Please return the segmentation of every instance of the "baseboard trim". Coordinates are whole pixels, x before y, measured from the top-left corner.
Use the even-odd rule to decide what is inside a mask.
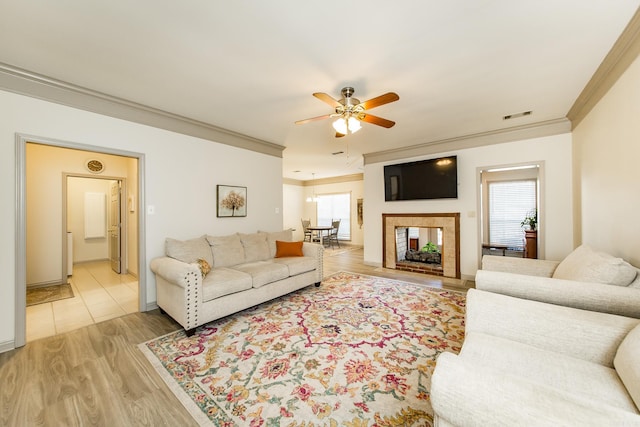
[[[157,306],[157,301],[151,301],[153,302],[148,302],[145,307],[145,312],[154,310],[159,308],[158,304]]]
[[[369,266],[378,268],[382,268],[382,264],[381,262],[377,262],[363,261],[363,264]]]
[[[475,281],[475,275],[472,275],[462,274],[461,277],[462,280],[469,281]]]
[[[15,348],[15,341],[13,340],[9,340],[11,341],[1,342],[0,343],[0,353],[2,353],[16,349]]]

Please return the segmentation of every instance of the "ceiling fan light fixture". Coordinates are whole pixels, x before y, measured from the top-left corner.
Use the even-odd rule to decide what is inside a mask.
[[[361,125],[359,120],[352,116],[351,116],[346,119],[343,117],[338,118],[337,120],[333,122],[333,128],[340,134],[345,135],[355,133],[361,129]]]

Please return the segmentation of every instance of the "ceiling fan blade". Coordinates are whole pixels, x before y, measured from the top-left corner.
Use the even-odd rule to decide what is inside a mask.
[[[366,113],[364,113],[358,118],[362,121],[380,126],[387,128],[392,128],[395,124],[395,122],[379,117]]]
[[[340,107],[341,105],[338,101],[329,95],[325,93],[313,93],[313,96],[333,107]]]
[[[370,109],[392,102],[399,100],[399,96],[395,93],[389,92],[384,94],[366,101],[359,104],[365,109]]]
[[[345,135],[341,133],[337,132],[336,131],[335,137],[338,138],[344,137]]]
[[[333,115],[328,114],[328,115],[319,116],[317,117],[300,120],[296,121],[295,124],[304,124],[309,122],[321,120],[326,119],[331,117]]]

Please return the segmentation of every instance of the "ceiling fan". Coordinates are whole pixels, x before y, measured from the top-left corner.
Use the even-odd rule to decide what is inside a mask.
[[[313,96],[333,107],[335,112],[334,113],[312,118],[296,121],[295,124],[302,124],[314,121],[330,118],[338,118],[334,121],[333,126],[336,131],[335,137],[342,137],[348,134],[354,133],[361,129],[360,121],[365,122],[388,128],[394,127],[395,122],[376,116],[369,114],[367,110],[392,102],[399,100],[399,96],[395,93],[389,92],[361,103],[357,98],[353,98],[354,88],[350,87],[346,87],[341,90],[342,98],[337,100],[325,93],[313,93]]]

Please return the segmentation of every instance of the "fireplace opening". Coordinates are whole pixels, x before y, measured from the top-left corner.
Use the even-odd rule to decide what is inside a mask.
[[[443,274],[442,259],[443,229],[440,227],[396,227],[396,269],[406,271],[410,271],[442,276]]]
[[[460,235],[459,231],[460,219],[460,213],[410,213],[382,214],[383,251],[382,264],[383,268],[398,269],[408,269],[425,274],[437,275],[450,278],[460,279]],[[433,259],[429,262],[407,260],[407,254],[421,256],[421,249],[428,245],[437,247],[440,252],[439,264]],[[404,235],[406,242],[398,244],[397,235]],[[411,228],[419,231],[411,231],[411,238],[409,232]],[[404,230],[398,233],[398,229]]]

